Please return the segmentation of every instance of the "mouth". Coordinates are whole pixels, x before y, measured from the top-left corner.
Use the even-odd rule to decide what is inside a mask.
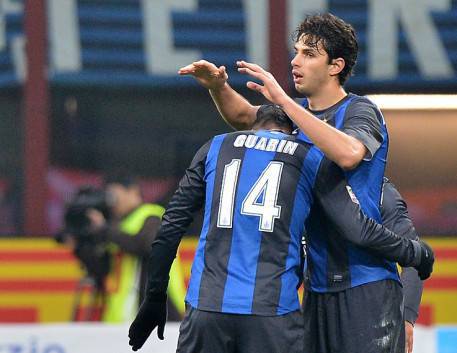
[[[303,78],[303,75],[297,71],[295,70],[293,70],[292,73],[294,82],[296,83]]]

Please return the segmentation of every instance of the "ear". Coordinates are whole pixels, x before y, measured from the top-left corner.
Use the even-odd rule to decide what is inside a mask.
[[[333,59],[329,65],[329,75],[331,76],[335,76],[337,75],[344,69],[345,65],[345,60],[342,58],[335,58],[337,59]]]

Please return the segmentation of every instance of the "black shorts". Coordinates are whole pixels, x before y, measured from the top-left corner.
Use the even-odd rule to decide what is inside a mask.
[[[304,340],[305,353],[405,353],[405,332],[403,314],[403,293],[401,285],[397,282],[392,280],[384,280],[370,283],[335,293],[321,293],[311,292],[305,293],[303,302],[304,310]]]
[[[268,353],[303,353],[303,318],[301,312],[297,311],[279,316],[263,316],[230,314],[197,310],[193,308],[189,308],[184,319],[181,324],[178,342],[177,353],[253,353],[257,352]]]

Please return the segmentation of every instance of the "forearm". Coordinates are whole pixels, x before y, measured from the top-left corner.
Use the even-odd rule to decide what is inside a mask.
[[[177,233],[163,231],[165,232],[160,232],[156,239],[152,244],[148,262],[148,279],[146,289],[146,296],[158,296],[165,295],[168,286],[169,274],[173,261],[176,257],[177,251],[182,235],[176,236]]]
[[[357,245],[365,248],[378,256],[390,261],[397,262],[404,267],[417,265],[418,257],[420,253],[420,246],[418,242],[405,238],[399,236],[389,230],[388,229],[363,215],[360,218],[363,225],[361,228],[360,238],[353,239],[353,242]]]
[[[418,271],[413,268],[403,268],[401,274],[401,280],[403,285],[404,299],[404,304],[405,308],[404,313],[405,320],[414,325],[415,321],[417,320],[423,288],[423,284],[418,275]],[[406,204],[401,200],[403,202],[397,204],[396,211],[396,217],[393,218],[394,222],[388,222],[387,226],[402,237],[414,240],[418,240],[419,238],[412,223],[412,222],[407,213]],[[388,191],[386,191],[385,198],[389,196]]]
[[[156,238],[152,244],[148,262],[148,272],[147,295],[158,295],[165,294],[167,289],[169,277],[169,272],[174,259],[175,259],[180,242],[188,227],[193,220],[193,214],[199,207],[200,203],[193,203],[193,200],[189,192],[186,193],[182,184],[171,200],[168,208],[163,217],[161,226],[159,230]]]
[[[226,83],[222,87],[214,90],[210,89],[209,92],[220,114],[228,124],[237,130],[244,130],[251,129],[256,117],[256,113],[258,109],[258,106],[252,106],[249,102]]]
[[[339,214],[333,214],[332,219],[339,231],[338,234],[355,245],[365,248],[374,254],[387,260],[397,262],[403,266],[409,266],[416,265],[415,261],[420,251],[419,244],[412,240],[398,236],[383,226],[377,223],[373,220],[365,216],[360,209],[356,214],[350,212],[346,214],[344,211]]]
[[[333,161],[343,169],[354,169],[362,160],[366,153],[366,149],[364,145],[355,138],[333,127],[317,118],[298,104],[291,98],[287,96],[282,105],[283,109],[306,136],[310,138],[317,147],[325,154],[327,158]]]
[[[351,198],[348,191],[345,177],[343,171],[334,163],[325,158],[321,164],[316,180],[315,191],[316,202],[320,203],[323,210],[328,218],[334,225],[338,235],[358,246],[366,248],[377,255],[382,257],[388,260],[398,262],[402,264],[410,264],[413,260],[416,254],[415,250],[417,245],[414,241],[397,235],[368,217],[364,214],[356,199]]]
[[[423,282],[419,278],[416,270],[412,268],[403,268],[401,275],[401,280],[403,284],[404,292],[405,320],[413,324],[414,324],[418,316],[420,303],[423,290]]]

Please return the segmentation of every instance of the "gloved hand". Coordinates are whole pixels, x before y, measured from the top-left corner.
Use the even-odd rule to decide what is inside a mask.
[[[166,295],[158,297],[146,297],[141,305],[137,315],[129,329],[129,345],[132,346],[132,350],[136,351],[141,348],[153,330],[157,327],[157,335],[160,340],[164,340],[164,330],[167,317],[167,306]]]
[[[425,280],[430,277],[433,270],[434,258],[434,253],[430,246],[426,243],[420,240],[418,242],[420,246],[420,260],[419,264],[413,267],[418,271],[418,274],[421,280]]]

